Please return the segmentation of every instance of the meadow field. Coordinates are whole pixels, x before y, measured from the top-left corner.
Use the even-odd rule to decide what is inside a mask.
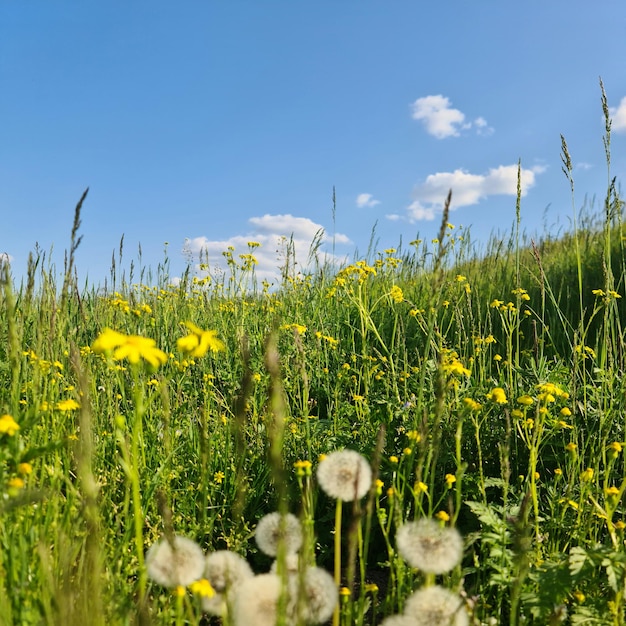
[[[244,255],[224,250],[225,272],[211,276],[192,265],[179,283],[171,284],[167,257],[159,267],[122,272],[124,249],[119,245],[106,286],[79,285],[75,278],[74,253],[81,239],[79,204],[62,273],[41,253],[32,255],[27,278],[17,283],[4,263],[0,288],[0,623],[5,624],[216,624],[256,626],[278,623],[408,626],[418,624],[624,624],[626,612],[625,419],[624,282],[626,263],[623,206],[610,173],[610,123],[607,118],[608,193],[598,204],[580,215],[574,198],[571,160],[563,139],[564,198],[573,205],[571,229],[531,240],[522,231],[521,193],[511,231],[477,250],[468,231],[453,226],[445,209],[439,238],[369,253],[340,268],[322,264],[303,274],[287,253],[276,285],[255,280],[255,241]]]

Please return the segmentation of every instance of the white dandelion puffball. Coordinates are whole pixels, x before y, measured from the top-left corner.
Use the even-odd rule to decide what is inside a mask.
[[[322,490],[329,496],[346,502],[361,498],[366,495],[371,485],[372,477],[371,467],[366,459],[356,451],[345,449],[330,453],[320,463],[317,470],[317,479]]]
[[[412,618],[415,626],[469,626],[469,618],[461,597],[454,593],[440,586],[436,585],[420,589],[413,593],[407,600],[405,605],[404,614]]]
[[[233,606],[232,622],[233,626],[275,626],[278,614],[278,604],[281,592],[281,579],[275,574],[262,574],[244,580],[235,591]]]
[[[203,551],[197,543],[190,539],[179,536],[174,536],[172,544],[164,538],[150,547],[146,554],[146,566],[148,575],[153,581],[162,586],[171,588],[179,586],[187,586],[193,582],[202,578],[205,566],[205,559]]]
[[[324,569],[317,567],[307,567],[302,582],[303,583],[299,585],[296,577],[296,594],[294,610],[300,609],[300,617],[308,624],[321,624],[327,622],[331,617],[338,601],[338,590],[333,577]]]
[[[233,552],[225,550],[220,550],[207,555],[205,563],[204,577],[210,582],[215,592],[213,596],[202,599],[202,609],[210,614],[223,616],[227,608],[227,604],[237,586],[243,581],[254,576],[252,569],[246,560],[241,556]]]
[[[287,553],[285,560],[285,568],[288,575],[297,575],[299,571],[299,555],[296,553]],[[278,574],[278,561],[274,560],[270,568],[270,573]]]
[[[295,553],[301,548],[303,538],[301,526],[297,517],[289,513],[284,516],[277,512],[266,515],[259,520],[255,533],[255,540],[260,550],[266,554],[274,557],[278,554],[279,546],[283,541],[287,555]]]
[[[396,543],[399,554],[412,566],[426,573],[439,574],[449,572],[460,563],[463,555],[463,539],[456,529],[448,527],[443,527],[436,521],[428,518],[424,518],[419,520],[406,523],[399,528],[396,534]]]

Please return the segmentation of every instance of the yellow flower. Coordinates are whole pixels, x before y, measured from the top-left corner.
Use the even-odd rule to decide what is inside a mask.
[[[626,524],[624,521],[620,520],[618,520],[614,525],[617,530],[624,530],[625,527],[626,529]]]
[[[523,405],[528,406],[532,405],[534,401],[532,397],[528,395],[524,395],[520,397],[517,400],[518,403]]]
[[[613,486],[605,489],[605,495],[608,497],[615,497],[620,494],[619,493],[619,489],[617,487]]]
[[[594,471],[592,468],[587,468],[586,470],[582,472],[580,478],[582,482],[588,482],[592,480],[593,479]]]
[[[211,584],[208,580],[204,578],[193,582],[189,587],[192,593],[201,597],[206,598],[210,598],[214,596],[215,592]]]
[[[404,298],[403,292],[401,288],[395,285],[391,288],[390,295],[391,297],[394,302],[399,303],[403,302]]]
[[[393,455],[389,457],[389,459],[390,463],[395,464],[399,463],[397,462],[399,461],[397,456]]]
[[[471,398],[467,397],[463,399],[464,403],[470,411],[474,411],[475,412],[479,411],[482,407],[482,405]]]
[[[504,303],[504,301],[496,299],[495,299],[491,302],[490,307],[493,308],[500,308]]]
[[[456,476],[452,474],[449,473],[445,475],[446,486],[449,490],[452,486],[452,484],[456,482]]]
[[[304,335],[307,330],[307,326],[301,324],[293,323],[291,324],[286,324],[282,326],[281,327],[282,330],[290,330],[294,331],[299,335]]]
[[[224,481],[225,476],[224,472],[220,471],[214,473],[214,481],[216,484],[220,484]]]
[[[435,514],[436,518],[443,522],[446,522],[450,520],[449,514],[445,511],[442,510]]]
[[[113,358],[116,360],[128,359],[131,364],[137,364],[142,358],[155,368],[161,365],[167,360],[167,355],[162,351],[156,347],[156,342],[151,339],[139,336],[131,335],[125,335],[116,331],[106,328],[94,342],[92,347],[94,351],[98,353],[107,352],[113,352]]]
[[[310,476],[311,474],[312,463],[308,460],[301,460],[294,462],[294,467],[298,476],[303,476],[305,475]]]
[[[572,415],[572,414],[571,410],[567,407],[563,407],[560,411],[560,415],[564,417],[568,417]]]
[[[582,603],[585,601],[586,597],[584,593],[579,590],[575,590],[572,594],[578,603]]]
[[[417,481],[414,486],[414,490],[418,493],[425,493],[428,491],[428,487],[425,483],[421,481]]]
[[[81,408],[80,407],[79,403],[72,399],[65,399],[67,400],[62,400],[56,403],[55,409],[63,412],[67,412]]]
[[[507,400],[505,392],[501,387],[495,387],[486,397],[488,399],[498,404],[506,404]]]
[[[11,415],[5,414],[0,417],[0,434],[6,434],[12,437],[20,428],[20,427]]]
[[[217,352],[225,350],[225,345],[221,340],[217,338],[217,331],[212,330],[204,331],[191,322],[185,322],[185,326],[192,332],[190,334],[177,340],[177,346],[179,351],[184,353],[189,354],[193,357],[201,357],[205,355],[207,351]]]
[[[563,471],[559,468],[556,468],[554,471],[555,476],[562,476]]]
[[[23,462],[18,464],[17,469],[18,473],[24,475],[28,475],[32,473],[33,469],[31,464],[27,462]]]
[[[126,336],[124,343],[114,350],[113,356],[117,360],[127,359],[132,364],[137,364],[142,358],[155,368],[163,364],[167,361],[167,355],[162,351],[156,347],[156,342],[152,339],[134,335]]]
[[[126,339],[126,335],[123,334],[108,328],[106,328],[94,342],[92,348],[94,352],[98,353],[109,352],[123,344]]]

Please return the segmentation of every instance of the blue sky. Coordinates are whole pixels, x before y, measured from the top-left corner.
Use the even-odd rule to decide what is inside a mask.
[[[156,269],[167,245],[173,277],[204,249],[215,266],[228,244],[243,254],[247,240],[259,241],[260,272],[270,276],[277,265],[278,237],[293,235],[300,263],[305,263],[309,242],[320,227],[326,232],[323,250],[341,256],[365,253],[375,224],[380,249],[436,235],[446,190],[453,188],[452,224],[470,227],[473,240],[486,241],[493,230],[509,232],[515,216],[516,164],[521,159],[523,174],[522,226],[531,234],[547,225],[555,232],[568,226],[573,211],[568,184],[560,169],[560,133],[566,137],[575,167],[576,207],[582,206],[585,196],[603,198],[607,184],[599,78],[603,79],[613,117],[612,174],[619,178],[626,165],[626,6],[622,0],[530,0],[524,3],[454,0],[448,2],[325,0],[293,0],[149,2],[24,2],[0,1],[0,252],[9,255],[17,280],[24,274],[28,253],[38,244],[62,268],[76,203],[87,186],[77,264],[80,279],[102,284],[123,234],[125,261],[136,260],[140,244],[143,264]],[[334,224],[331,197],[335,186],[337,205]]]

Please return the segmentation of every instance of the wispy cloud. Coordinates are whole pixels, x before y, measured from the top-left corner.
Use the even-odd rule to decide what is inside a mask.
[[[452,210],[477,204],[482,200],[494,195],[507,195],[516,196],[518,165],[503,165],[492,169],[485,174],[473,174],[461,169],[450,172],[442,172],[429,175],[424,182],[418,185],[414,192],[414,201],[407,207],[405,219],[412,223],[418,221],[431,220],[435,219],[436,213],[440,210],[449,190],[452,189]],[[521,169],[521,192],[523,197],[536,183],[536,177],[547,169],[543,166],[536,166],[531,169]]]
[[[255,273],[260,280],[265,279],[271,281],[277,280],[280,275],[279,268],[284,265],[288,254],[293,254],[291,261],[295,261],[297,271],[303,271],[307,269],[313,242],[317,240],[320,244],[313,256],[320,262],[339,263],[345,261],[344,257],[335,257],[323,248],[333,239],[325,231],[323,226],[307,218],[284,214],[273,215],[267,214],[259,217],[253,217],[248,220],[251,227],[246,235],[237,235],[221,240],[210,240],[205,235],[187,239],[183,253],[191,256],[195,263],[209,263],[209,273],[214,274],[224,272],[227,266],[223,253],[231,247],[234,260],[240,262],[239,255],[250,253],[257,259]],[[334,240],[337,245],[350,244],[351,240],[345,234],[335,233]],[[261,245],[252,248],[247,244],[254,242]]]
[[[427,132],[438,139],[460,136],[460,130],[468,130],[474,126],[478,135],[491,135],[494,131],[483,117],[479,117],[472,121],[466,122],[466,115],[458,109],[452,107],[449,98],[440,94],[426,96],[418,99],[411,105],[413,118],[422,122]]]
[[[356,200],[356,204],[358,208],[370,208],[380,204],[379,200],[374,199],[373,195],[368,193],[362,193],[357,196]]]
[[[623,97],[618,107],[613,107],[609,108],[609,112],[612,119],[612,129],[616,132],[626,132],[626,97]]]

